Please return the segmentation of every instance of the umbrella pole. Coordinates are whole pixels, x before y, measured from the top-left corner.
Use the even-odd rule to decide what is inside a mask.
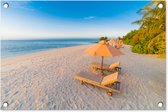
[[[104,75],[103,70],[103,61],[104,57],[102,55],[102,58],[101,69],[102,67],[101,71],[102,75]]]

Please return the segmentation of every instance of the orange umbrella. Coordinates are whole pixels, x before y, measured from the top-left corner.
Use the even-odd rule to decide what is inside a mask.
[[[109,45],[110,43],[114,45],[116,44],[114,43],[116,43],[114,39],[112,39],[108,41]]]
[[[123,44],[123,40],[119,40],[119,42],[118,42],[120,46]]]
[[[117,47],[121,47],[123,43],[123,40],[119,39],[119,41],[118,39],[116,43]]]
[[[102,61],[101,66],[103,66],[103,60],[104,56],[114,56],[112,57],[116,56],[123,55],[123,53],[117,49],[111,46],[105,41],[100,41],[99,43],[87,49],[85,52],[93,56],[102,56]],[[102,72],[103,74],[103,69]]]

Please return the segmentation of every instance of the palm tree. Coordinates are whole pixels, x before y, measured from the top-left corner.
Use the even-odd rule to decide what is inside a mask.
[[[144,53],[165,54],[165,40],[166,22],[166,2],[164,1],[152,1],[144,7],[138,11],[138,13],[143,15],[141,19],[134,22],[132,23],[135,24],[139,24],[140,26],[139,30],[136,31],[136,34],[132,35],[132,37],[131,38],[126,36],[123,38],[128,38],[123,40],[127,40],[129,43],[131,42],[133,46],[133,51],[141,53]],[[159,8],[158,5],[161,4],[163,5],[163,8]],[[130,42],[128,39],[131,39]],[[140,49],[142,50],[139,50]]]
[[[142,19],[137,21],[133,22],[133,24],[136,23],[141,25],[140,29],[145,29],[160,30],[164,30],[165,32],[165,17],[166,5],[165,1],[153,1],[151,2],[142,9],[141,9],[137,12],[144,15],[143,16]],[[163,4],[163,8],[159,8],[158,6],[159,4]]]

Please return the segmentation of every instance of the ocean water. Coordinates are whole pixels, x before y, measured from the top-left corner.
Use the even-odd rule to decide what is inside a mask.
[[[46,39],[30,40],[1,40],[1,58],[12,57],[25,54],[37,52],[42,51],[48,50],[50,49],[61,48],[74,46],[83,45],[91,44],[95,42],[98,42],[99,40],[95,38],[91,38],[87,39],[88,38],[83,39],[79,38],[71,39],[70,38],[66,39],[65,38],[63,39],[59,38],[61,39]]]

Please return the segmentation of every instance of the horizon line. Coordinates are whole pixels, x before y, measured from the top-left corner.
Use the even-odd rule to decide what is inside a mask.
[[[5,38],[7,39],[3,38],[0,38],[0,40],[41,40],[54,39],[99,39],[100,37],[104,37],[102,36],[98,37],[67,37],[53,38],[12,38],[14,39],[10,38]],[[103,36],[109,38],[109,39],[114,38],[115,39],[118,37],[111,37]]]

